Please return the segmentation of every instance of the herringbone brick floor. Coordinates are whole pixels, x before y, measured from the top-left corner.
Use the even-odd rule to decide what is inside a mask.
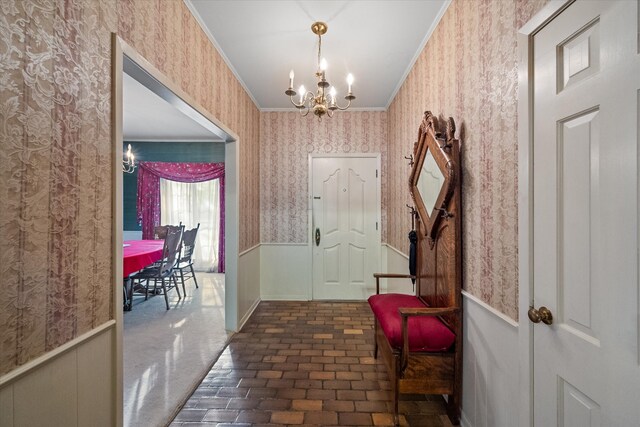
[[[387,426],[393,424],[390,383],[382,361],[373,359],[373,319],[367,302],[312,302],[261,302],[241,332],[236,334],[206,377],[176,417],[170,426],[280,426],[284,425],[327,426]],[[401,395],[400,409],[402,426],[450,427],[442,396]]]

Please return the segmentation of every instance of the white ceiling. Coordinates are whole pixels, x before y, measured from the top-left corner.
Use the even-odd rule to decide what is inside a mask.
[[[161,98],[128,74],[123,72],[123,140],[128,141],[164,141],[179,142],[202,141],[223,141],[217,136],[180,111],[174,106]]]
[[[291,69],[295,70],[295,90],[303,83],[307,89],[314,89],[317,82],[314,75],[317,55],[317,36],[309,29],[314,21],[325,21],[328,25],[328,32],[322,38],[322,55],[328,62],[327,79],[338,90],[338,99],[342,99],[347,92],[346,77],[349,72],[355,76],[353,91],[357,98],[351,108],[366,109],[386,109],[390,103],[451,0],[324,1],[220,0],[185,0],[187,4],[259,108],[264,110],[292,108],[289,99],[284,93],[288,86],[288,74]]]

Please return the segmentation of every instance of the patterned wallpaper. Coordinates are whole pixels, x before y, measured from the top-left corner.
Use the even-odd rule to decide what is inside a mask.
[[[240,227],[239,250],[243,251],[259,243],[259,157],[259,121],[260,113],[215,48],[203,32],[182,0],[118,0],[118,34],[138,52],[218,119],[239,136],[239,152],[240,171],[239,193]]]
[[[463,168],[463,268],[464,288],[501,312],[515,319],[518,315],[517,214],[517,30],[545,5],[548,0],[480,0],[476,1],[454,0],[443,17],[388,110],[389,134],[388,163],[388,188],[403,191],[388,191],[388,217],[395,219],[387,224],[388,243],[408,254],[407,232],[410,228],[410,217],[405,206],[410,200],[407,188],[408,169],[403,157],[411,152],[423,111],[427,110],[455,118],[462,146]]]
[[[338,112],[331,118],[325,118],[321,121],[311,117],[302,117],[296,112],[266,112],[261,114],[260,123],[260,176],[261,242],[278,243],[306,243],[308,236],[307,214],[309,167],[308,155],[315,153],[381,153],[381,178],[386,176],[387,150],[387,112],[350,112]],[[386,181],[382,178],[382,240],[386,241]]]
[[[2,281],[0,296],[0,376],[113,318],[111,278],[111,154],[112,150],[110,114],[111,32],[117,32],[142,55],[239,136],[240,178],[240,251],[259,243],[259,113],[181,0],[1,0],[0,5],[0,179],[0,197],[3,202],[0,211],[0,274]]]

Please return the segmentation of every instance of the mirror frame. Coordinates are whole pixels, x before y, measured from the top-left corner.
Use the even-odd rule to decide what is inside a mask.
[[[425,227],[424,233],[433,240],[435,236],[435,231],[441,219],[448,216],[446,209],[454,189],[456,178],[452,158],[448,152],[451,146],[449,143],[453,138],[455,130],[452,118],[447,121],[446,140],[437,131],[437,124],[436,119],[430,111],[426,111],[419,129],[418,141],[414,147],[415,162],[410,175],[410,192],[420,218]],[[428,151],[430,151],[436,163],[444,176],[444,181],[436,200],[435,205],[431,208],[426,206],[417,186],[421,171]]]

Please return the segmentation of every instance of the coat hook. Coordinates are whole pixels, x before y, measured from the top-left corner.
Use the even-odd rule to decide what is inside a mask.
[[[440,148],[443,149],[450,149],[452,146],[453,145],[449,142],[446,141],[442,144],[440,144]]]
[[[411,167],[414,163],[414,161],[413,154],[409,155],[411,156],[404,156],[404,158],[410,161],[409,164]]]
[[[417,217],[417,212],[414,206],[411,206],[407,204],[406,203],[406,207],[410,209],[411,215],[411,226],[413,231],[415,228],[415,220]]]
[[[436,210],[441,211],[444,218],[446,219],[450,218],[454,216],[453,213],[452,213],[448,211],[444,208],[433,208]]]

